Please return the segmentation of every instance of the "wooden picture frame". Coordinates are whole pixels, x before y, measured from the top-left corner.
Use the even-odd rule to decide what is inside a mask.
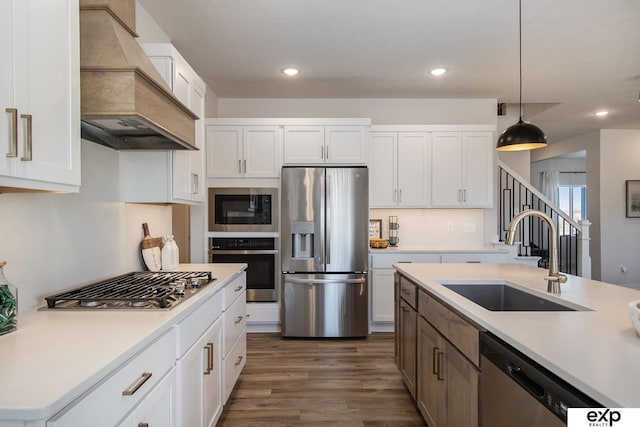
[[[640,180],[626,180],[625,184],[626,204],[626,218],[640,218]]]
[[[370,219],[369,222],[369,238],[381,238],[382,236],[382,220],[380,219]]]

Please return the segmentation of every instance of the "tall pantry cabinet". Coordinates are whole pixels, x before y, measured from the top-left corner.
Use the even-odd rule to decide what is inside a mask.
[[[78,192],[80,183],[80,86],[79,63],[79,0],[32,0],[10,1],[0,1],[0,48],[3,58],[0,62],[0,111],[4,116],[0,123],[0,188],[6,191],[35,190]]]

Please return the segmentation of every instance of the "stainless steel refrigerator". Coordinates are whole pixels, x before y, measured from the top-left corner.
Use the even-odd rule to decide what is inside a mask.
[[[368,171],[366,167],[283,167],[281,177],[281,226],[282,294],[281,309],[282,335],[288,337],[365,337],[368,333]]]

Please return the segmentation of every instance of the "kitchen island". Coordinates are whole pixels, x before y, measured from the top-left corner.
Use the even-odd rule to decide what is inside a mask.
[[[546,270],[519,264],[402,264],[393,265],[397,270],[427,292],[480,328],[489,331],[580,390],[593,399],[608,407],[640,407],[640,394],[637,389],[640,382],[640,337],[632,327],[627,308],[629,302],[640,299],[640,291],[574,276],[568,276],[568,282],[561,285],[562,293],[558,297],[547,293]],[[439,284],[457,280],[473,282],[479,280],[508,281],[534,291],[549,299],[584,307],[583,311],[543,312],[509,312],[489,311]]]
[[[212,322],[224,312],[224,304],[230,304],[233,298],[241,302],[244,309],[244,288],[236,285],[244,283],[245,264],[181,264],[176,271],[211,271],[216,280],[188,299],[170,310],[82,310],[74,311],[38,309],[18,314],[18,331],[0,337],[0,376],[2,383],[0,390],[0,426],[43,426],[51,417],[72,407],[108,382],[110,377],[147,350],[165,349],[171,374],[183,347],[190,347],[189,339],[196,340],[195,330],[205,321]],[[106,404],[94,413],[91,425],[100,425],[101,411],[108,412]],[[237,291],[238,297],[228,295],[226,289],[231,282]],[[117,395],[137,381],[135,376],[127,380],[127,387],[117,390]],[[150,353],[150,360],[164,358],[165,354]],[[150,392],[143,388],[137,396]],[[154,377],[150,384],[161,379]],[[125,413],[114,416],[125,417]]]

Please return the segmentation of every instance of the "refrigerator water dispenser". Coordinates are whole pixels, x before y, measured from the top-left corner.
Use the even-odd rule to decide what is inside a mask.
[[[292,239],[292,258],[314,258],[314,221],[292,221],[291,225]]]

